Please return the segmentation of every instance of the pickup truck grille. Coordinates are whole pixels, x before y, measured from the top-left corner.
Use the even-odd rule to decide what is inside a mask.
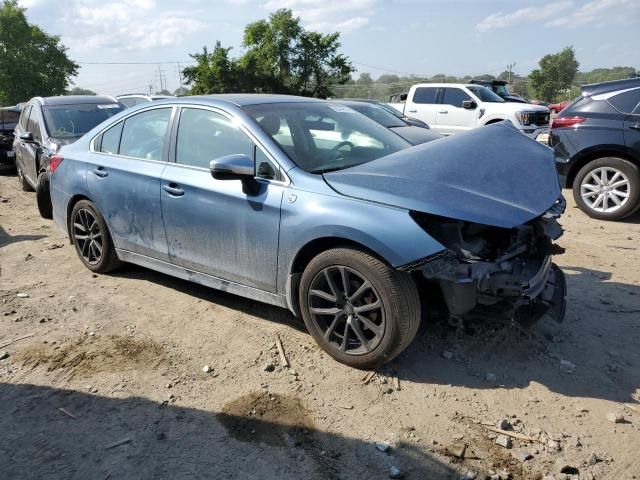
[[[544,112],[540,111],[542,112],[536,112],[534,119],[534,124],[538,126],[549,126],[550,114],[549,112]]]

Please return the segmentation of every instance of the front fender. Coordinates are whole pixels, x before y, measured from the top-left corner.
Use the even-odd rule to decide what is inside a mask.
[[[360,244],[375,253],[393,267],[400,267],[443,250],[443,246],[425,232],[410,216],[408,210],[397,208],[337,195],[316,193],[289,188],[285,193],[282,208],[278,268],[278,292],[286,292],[286,279],[292,271],[295,258],[304,246],[315,240],[326,238],[340,238]]]

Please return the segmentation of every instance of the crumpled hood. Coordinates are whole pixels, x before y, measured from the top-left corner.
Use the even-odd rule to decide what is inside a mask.
[[[522,134],[507,122],[502,122],[404,150],[374,161],[324,175],[326,182],[336,191],[347,196],[455,219],[506,228],[518,226],[542,214],[551,207],[561,193],[554,163],[553,151]]]

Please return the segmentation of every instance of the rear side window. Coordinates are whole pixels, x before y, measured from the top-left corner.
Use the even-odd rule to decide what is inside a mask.
[[[640,101],[640,88],[636,89],[630,90],[611,97],[607,101],[617,110],[623,113],[632,113]]]
[[[595,100],[591,97],[580,97],[578,100],[562,111],[561,116],[567,116],[573,113],[586,113],[609,114],[615,114],[619,113],[605,100]]]
[[[423,104],[435,104],[436,102],[437,87],[420,87],[415,89],[413,100],[414,103]]]
[[[110,128],[110,129],[103,133],[102,138],[100,145],[100,151],[106,153],[113,154],[117,154],[119,149],[120,140],[124,122],[120,122],[115,126]]]
[[[148,110],[130,117],[125,120],[122,132],[119,151],[119,155],[158,161],[162,160],[163,147],[168,125],[172,110],[171,108],[162,108],[158,109]]]
[[[442,103],[446,105],[451,105],[462,109],[462,103],[467,100],[471,100],[471,97],[462,90],[457,88],[445,88],[443,99]]]

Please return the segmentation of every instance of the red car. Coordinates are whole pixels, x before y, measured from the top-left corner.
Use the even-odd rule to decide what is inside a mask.
[[[571,102],[569,101],[564,101],[554,104],[549,104],[548,107],[551,113],[558,113],[568,106]]]

